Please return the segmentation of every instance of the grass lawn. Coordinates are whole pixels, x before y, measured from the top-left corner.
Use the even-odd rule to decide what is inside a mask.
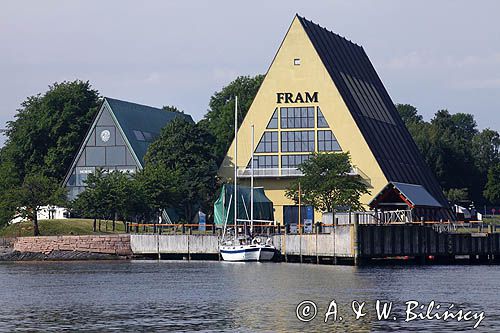
[[[39,228],[42,236],[63,235],[77,235],[100,234],[123,233],[126,231],[122,222],[116,222],[116,231],[112,232],[112,221],[101,221],[101,232],[92,232],[93,220],[89,219],[62,219],[60,220],[43,220],[39,221]],[[33,236],[33,226],[31,222],[22,222],[7,226],[1,229],[0,230],[0,237],[8,237]],[[107,231],[106,231],[106,222],[107,224]]]
[[[498,217],[494,216],[496,217],[486,217],[483,219],[485,223],[497,225],[500,225],[500,216]]]

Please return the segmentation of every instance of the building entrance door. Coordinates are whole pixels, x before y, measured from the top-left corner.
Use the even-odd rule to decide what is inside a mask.
[[[299,216],[298,218],[299,207],[296,205],[291,205],[289,206],[283,206],[283,211],[284,223],[288,231],[297,229],[298,222]],[[308,225],[312,226],[314,222],[314,210],[312,206],[301,206],[301,226]]]

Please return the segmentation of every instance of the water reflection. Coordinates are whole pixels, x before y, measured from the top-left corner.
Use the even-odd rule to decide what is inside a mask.
[[[360,331],[455,331],[470,330],[474,323],[431,321],[406,323],[402,320],[377,321],[374,308],[376,299],[394,302],[394,316],[404,318],[404,302],[412,299],[427,303],[434,300],[443,304],[455,303],[457,307],[486,311],[486,318],[478,329],[488,332],[500,325],[500,307],[498,303],[500,270],[497,266],[445,266],[361,268],[346,266],[333,266],[265,263],[239,264],[219,262],[179,262],[134,261],[130,262],[66,262],[0,263],[0,331],[148,331],[241,331],[246,332]],[[295,316],[295,308],[302,300],[312,300],[318,305],[318,316],[309,323],[300,322]],[[332,299],[336,301],[342,321],[323,323],[324,315]],[[366,316],[356,321],[350,307],[352,300],[365,301]]]

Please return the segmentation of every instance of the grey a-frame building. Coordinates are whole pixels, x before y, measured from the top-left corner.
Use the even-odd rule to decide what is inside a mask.
[[[182,117],[193,123],[191,116],[148,106],[119,100],[106,97],[68,171],[63,184],[68,190],[68,199],[73,199],[85,190],[85,182],[89,174],[99,168],[108,171],[136,172],[144,167],[144,157],[148,147],[160,133],[161,129],[176,117]]]

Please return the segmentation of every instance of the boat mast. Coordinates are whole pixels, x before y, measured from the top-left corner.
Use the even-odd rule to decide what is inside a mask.
[[[234,135],[235,139],[234,154],[234,238],[235,244],[236,246],[237,238],[237,184],[237,145],[238,117],[237,113],[238,105],[238,98],[239,97],[235,96],[235,103],[234,126]]]
[[[252,123],[251,128],[251,179],[250,208],[250,235],[252,238],[253,234],[254,212],[254,126]]]

